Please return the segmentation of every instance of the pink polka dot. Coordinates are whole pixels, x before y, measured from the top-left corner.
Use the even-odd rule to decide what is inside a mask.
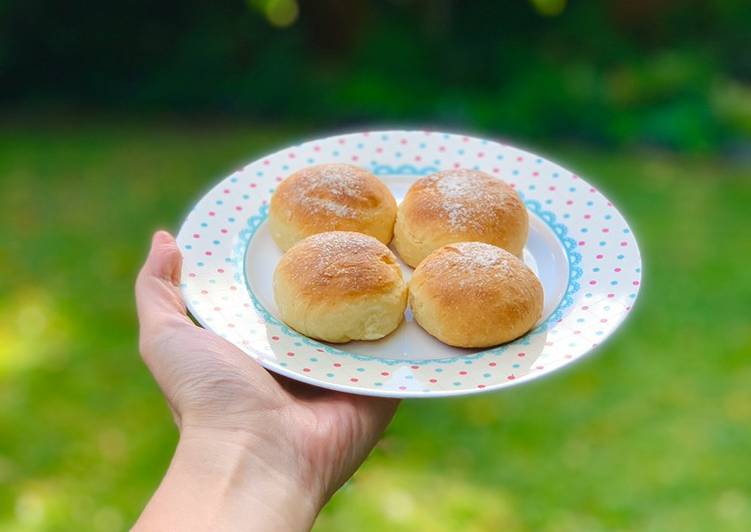
[[[488,366],[493,367],[495,367],[497,364],[494,362],[490,362],[488,365]]]
[[[380,375],[385,376],[389,376],[390,374],[390,373],[385,371],[380,373],[382,374]]]
[[[212,254],[212,252],[210,251],[205,251],[205,255],[207,256],[211,256]]]
[[[217,271],[219,273],[224,273],[225,270],[222,268],[218,268]]]
[[[521,352],[516,356],[521,357],[525,357],[526,355],[526,353],[525,352]]]
[[[467,375],[467,371],[459,371],[459,375]]]
[[[278,341],[279,339],[279,337],[277,336],[273,336],[270,338],[274,341]]]
[[[230,193],[230,189],[224,189],[223,192],[224,194],[228,194]]]
[[[637,286],[641,283],[637,280],[636,280],[631,283],[635,286]]]
[[[516,379],[515,375],[512,374],[507,376],[507,380],[514,380]]]
[[[609,228],[603,228],[602,231],[603,233],[607,233],[609,232]]]
[[[406,387],[404,386],[399,386],[398,389],[401,390],[406,390]]]
[[[193,236],[194,239],[198,239],[200,238],[200,234],[196,233],[194,233]]]
[[[288,357],[294,357],[295,355],[295,353],[291,351],[286,353]]]
[[[622,269],[618,267],[614,269],[614,272],[618,273],[622,271]]]
[[[583,246],[585,245],[585,241],[579,241],[578,244],[579,246]]]
[[[597,256],[596,254],[596,259],[602,259],[603,257],[603,255],[602,254],[598,254]]]
[[[588,283],[591,285],[596,285],[597,283],[597,281],[596,280],[592,280]]]
[[[358,378],[352,377],[354,378],[350,378],[350,381],[354,383],[358,382],[359,380]]]
[[[410,366],[411,368],[411,369],[415,370],[419,369],[419,366],[415,365]]]
[[[433,383],[437,383],[437,379],[430,379],[429,382]]]
[[[213,211],[209,211],[208,215],[211,217],[214,217],[216,213]]]
[[[485,388],[485,385],[483,384],[478,384],[477,387],[478,388],[483,389],[481,388]]]
[[[304,369],[303,367],[303,372],[309,372],[311,371],[310,368],[305,367]]]

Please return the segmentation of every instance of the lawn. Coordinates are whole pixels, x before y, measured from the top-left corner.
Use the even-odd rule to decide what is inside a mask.
[[[402,530],[664,531],[748,530],[751,519],[751,291],[748,262],[751,257],[751,168],[738,162],[638,151],[622,153],[554,145],[533,147],[590,179],[623,210],[641,244],[645,268],[643,289],[635,311],[623,329],[595,355],[569,369],[532,384],[473,398],[405,402],[371,459],[323,511],[316,528],[321,531]],[[120,530],[132,523],[165,470],[177,436],[159,392],[137,355],[132,284],[153,228],[176,229],[190,205],[212,182],[262,152],[317,133],[313,128],[194,124],[137,123],[119,120],[102,121],[6,122],[0,128],[0,530]]]

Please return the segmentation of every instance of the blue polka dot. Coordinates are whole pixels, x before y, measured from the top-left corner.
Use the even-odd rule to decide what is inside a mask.
[[[218,205],[222,205],[224,202],[221,200],[217,200],[216,203]]]
[[[334,374],[332,373],[327,373],[326,376],[330,378],[333,378],[334,376]]]
[[[582,233],[586,233],[588,232],[588,228],[584,227],[586,228],[582,228],[581,231]]]
[[[572,216],[568,213],[565,213],[563,216],[564,219],[568,219]]]
[[[580,318],[576,320],[578,321],[576,322],[581,323],[585,321],[585,319],[584,318]]]
[[[459,149],[458,152],[459,155],[464,155],[465,151],[464,149]]]
[[[591,293],[587,293],[586,292],[585,297],[590,298],[591,298],[593,294]]]
[[[623,230],[624,235],[625,234],[629,234],[630,232],[631,231],[627,228]]]
[[[528,189],[531,190],[536,190],[536,186],[533,184],[531,185],[529,185]]]
[[[426,148],[426,144],[425,143],[421,143],[420,142],[419,147],[422,149]]]
[[[228,257],[226,257],[225,260],[226,263],[231,263],[232,261],[232,259]]]
[[[617,256],[617,259],[622,260],[624,257],[625,256],[621,254]]]
[[[332,153],[333,156],[338,157],[340,153],[339,152],[338,150],[334,150]]]
[[[246,200],[249,199],[249,195],[247,194],[243,194],[242,198]]]
[[[302,344],[301,342],[300,342],[294,342],[294,345],[298,347],[303,345]]]
[[[592,201],[588,201],[587,204],[587,206],[592,206],[593,204],[593,202]]]
[[[520,364],[516,363],[511,366],[514,368],[519,368],[520,366]]]
[[[552,177],[555,178],[559,178],[559,173],[556,172],[552,174]]]
[[[436,367],[435,372],[439,373],[443,372],[443,369],[441,368],[437,368]]]
[[[614,286],[618,284],[618,281],[616,280],[612,280],[610,284]]]
[[[641,268],[637,268],[634,270],[638,273],[642,272],[641,271]]]
[[[214,240],[213,243],[215,245],[219,245],[220,243],[220,241],[218,240]]]
[[[358,149],[362,149],[364,148],[364,144],[362,143],[358,143],[357,146]]]
[[[545,201],[545,204],[549,205],[552,204],[552,200],[550,199],[549,199]]]
[[[600,241],[599,244],[600,246],[604,246],[606,245],[606,241]]]
[[[375,382],[374,385],[378,387],[382,386],[382,383],[380,382]]]
[[[396,156],[394,157],[401,158],[402,154],[401,152],[397,152],[394,155]]]
[[[467,365],[471,365],[473,362],[470,360],[468,360],[464,362],[466,366]]]
[[[437,159],[432,162],[436,165],[440,165],[441,161],[438,159]]]
[[[512,174],[516,176],[519,175],[519,171],[517,170],[513,170]]]
[[[284,170],[288,170],[289,168],[289,166],[285,164],[285,165],[282,166],[283,171]]]
[[[188,244],[184,247],[187,249],[190,250],[194,247],[192,245]]]
[[[572,193],[576,191],[576,188],[574,187],[570,187],[569,190],[569,192],[573,192]]]
[[[230,180],[230,182],[235,183],[237,182],[237,178],[233,177]]]
[[[204,265],[204,263],[200,261],[198,263],[197,261],[197,266],[199,267],[203,267]]]
[[[383,141],[388,140],[389,136],[387,135],[382,135],[381,137],[381,141],[382,139]]]
[[[484,372],[483,377],[488,378],[492,377],[491,376],[491,374],[489,373],[485,373]]]
[[[356,370],[359,372],[363,372],[366,370],[363,368],[357,368]]]
[[[313,164],[315,161],[315,159],[311,158],[309,158],[305,161],[309,164]]]
[[[539,164],[541,164],[543,162],[542,159],[538,158],[537,160],[536,158],[536,163]]]
[[[499,155],[495,158],[498,160],[503,160],[504,156],[503,158],[503,155]]]
[[[411,380],[413,379],[413,375],[406,375],[405,378],[407,380]]]
[[[264,172],[262,171],[258,171],[257,173],[256,171],[256,176],[260,177],[264,175]]]
[[[231,223],[235,222],[235,218],[234,217],[230,217],[229,216],[228,221]]]
[[[315,357],[310,357],[309,360],[311,362],[316,362],[319,360]]]
[[[591,271],[595,272],[599,272],[600,270],[600,268],[598,267],[596,267]]]
[[[457,381],[452,383],[454,386],[460,386],[461,384],[462,383]]]

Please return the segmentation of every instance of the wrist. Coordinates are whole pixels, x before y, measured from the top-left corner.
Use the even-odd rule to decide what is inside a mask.
[[[236,528],[238,522],[250,530],[310,530],[322,504],[322,496],[302,483],[281,464],[271,463],[270,457],[264,452],[260,441],[249,434],[191,429],[184,429],[168,472],[154,499],[161,495],[172,503],[176,520],[171,524],[180,524],[173,529],[206,529],[227,530]]]

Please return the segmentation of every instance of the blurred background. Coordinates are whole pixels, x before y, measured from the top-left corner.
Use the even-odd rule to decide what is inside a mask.
[[[7,0],[0,2],[0,530],[124,530],[133,522],[163,474],[177,439],[171,417],[137,353],[132,284],[154,228],[176,229],[193,202],[216,180],[257,156],[299,140],[349,130],[397,126],[443,129],[505,139],[552,158],[587,178],[618,204],[639,239],[645,263],[644,287],[632,319],[593,357],[539,382],[482,397],[406,402],[371,459],[322,512],[316,530],[743,531],[751,529],[751,236],[751,4],[742,0],[475,1],[441,0],[251,0],[110,2]]]

